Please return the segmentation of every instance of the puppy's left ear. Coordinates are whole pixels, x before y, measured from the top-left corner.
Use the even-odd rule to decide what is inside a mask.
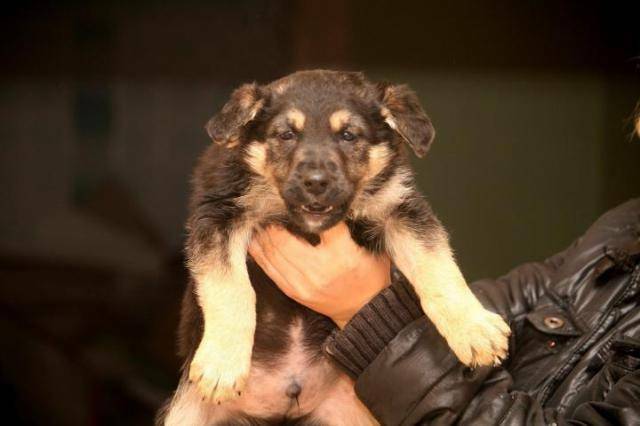
[[[209,120],[205,127],[205,129],[212,140],[218,144],[232,146],[238,142],[242,128],[248,123],[255,118],[264,105],[264,100],[261,93],[260,88],[256,83],[242,85],[233,92],[230,98],[219,113]]]
[[[380,94],[381,108],[381,113],[386,123],[408,143],[418,157],[423,157],[427,152],[435,137],[435,130],[429,118],[421,106],[415,93],[407,85],[391,85],[387,83],[378,83],[378,89]]]

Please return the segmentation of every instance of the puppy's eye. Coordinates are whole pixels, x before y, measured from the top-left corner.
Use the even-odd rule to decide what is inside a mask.
[[[356,139],[356,136],[352,133],[348,131],[343,131],[340,135],[341,139],[342,139],[346,141],[352,141]]]
[[[295,135],[293,131],[286,131],[278,135],[279,139],[286,141],[291,140],[295,138]]]

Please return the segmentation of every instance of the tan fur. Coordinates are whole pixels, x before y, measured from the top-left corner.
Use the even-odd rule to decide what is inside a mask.
[[[255,173],[263,176],[267,176],[266,165],[266,158],[267,154],[266,145],[267,144],[256,141],[249,143],[246,149],[246,154],[244,157],[245,161]]]
[[[264,104],[264,100],[260,100],[256,102],[251,107],[250,117],[249,115],[249,121],[253,120],[258,113],[262,108]]]
[[[298,131],[302,131],[304,128],[306,118],[304,114],[299,109],[293,108],[286,112],[287,121]]]
[[[384,122],[388,124],[390,128],[394,130],[403,139],[408,143],[411,144],[410,140],[404,132],[399,126],[395,118],[389,110],[388,108],[382,106],[381,111],[381,115],[385,118]]]
[[[332,131],[337,132],[341,130],[349,121],[352,115],[351,112],[345,109],[341,109],[332,113],[332,114],[329,118],[329,123]]]
[[[225,143],[225,147],[228,148],[232,148],[238,146],[240,142],[238,138],[231,138]]]
[[[201,394],[217,402],[236,398],[243,389],[249,372],[255,325],[255,294],[250,282],[246,268],[246,252],[248,243],[253,231],[254,224],[262,218],[284,212],[286,208],[283,201],[270,181],[270,175],[266,166],[266,146],[258,141],[248,145],[245,161],[259,176],[244,195],[238,199],[238,204],[245,207],[253,214],[246,217],[244,225],[236,229],[231,237],[228,269],[221,269],[218,259],[221,254],[213,252],[205,254],[198,264],[191,265],[196,279],[196,291],[199,303],[202,308],[205,326],[203,336],[190,367],[189,378],[194,381]]]
[[[381,115],[385,120],[385,121],[389,126],[392,129],[397,130],[397,124],[393,116],[387,107],[382,107],[380,111]]]
[[[209,411],[206,404],[202,401],[203,397],[196,388],[196,386],[187,382],[181,382],[176,391],[167,410],[167,414],[163,423],[165,426],[206,425],[210,424]]]
[[[189,369],[189,379],[196,383],[202,395],[217,402],[235,398],[244,387],[249,373],[256,317],[255,307],[256,297],[245,266],[247,245],[252,232],[252,224],[247,224],[234,232],[230,239],[229,267],[225,269],[218,266],[220,262],[216,258],[219,253],[211,253],[194,268],[197,298],[204,314],[204,330],[201,342],[195,354]]]
[[[387,143],[380,143],[369,148],[368,155],[368,165],[366,174],[362,180],[365,184],[380,173],[388,164],[393,154]]]
[[[275,188],[265,179],[255,179],[246,194],[238,198],[238,204],[247,209],[247,220],[258,223],[267,217],[275,215],[286,214],[287,209],[284,201]]]
[[[247,192],[238,199],[239,205],[246,208],[248,220],[258,222],[271,215],[282,214],[286,214],[286,205],[277,190],[277,186],[271,169],[267,167],[266,158],[266,144],[255,141],[248,145],[245,156],[245,160],[250,167],[258,176],[252,180],[252,184]]]
[[[396,172],[388,181],[385,185],[372,195],[367,194],[361,190],[351,205],[350,216],[354,218],[367,218],[382,221],[389,216],[390,212],[403,202],[412,193],[412,189],[406,186],[405,182],[411,173],[410,171],[399,167]],[[366,188],[365,184],[362,189]]]
[[[396,221],[390,221],[386,226],[385,239],[389,252],[394,262],[415,288],[424,311],[442,335],[461,362],[469,366],[498,364],[507,355],[509,328],[500,316],[485,309],[476,298],[468,287],[455,261],[446,238],[443,234],[431,247],[427,247],[416,238],[401,224]]]

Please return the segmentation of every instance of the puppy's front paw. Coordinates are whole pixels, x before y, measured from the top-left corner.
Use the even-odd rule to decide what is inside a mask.
[[[250,368],[252,341],[248,343],[228,342],[220,344],[213,339],[203,339],[189,367],[189,380],[195,384],[202,395],[204,401],[209,401],[217,404],[237,398],[245,387]]]
[[[471,367],[490,365],[500,365],[501,361],[505,359],[508,354],[508,348],[510,329],[501,316],[480,307],[476,312],[468,313],[457,321],[449,336],[445,336],[449,345],[460,361],[464,364]]]

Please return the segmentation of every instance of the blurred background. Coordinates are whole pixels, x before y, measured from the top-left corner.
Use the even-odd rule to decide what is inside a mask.
[[[182,255],[189,176],[197,155],[210,143],[202,127],[237,85],[249,81],[267,82],[296,70],[318,67],[365,71],[372,78],[410,84],[418,93],[439,132],[430,156],[415,163],[419,184],[449,230],[463,270],[470,280],[503,274],[521,262],[542,259],[566,246],[603,212],[640,192],[640,142],[632,137],[632,114],[640,95],[640,2],[546,1],[302,1],[143,1],[131,2],[19,2],[3,7],[0,79],[0,177],[2,200],[0,214],[0,399],[5,425],[150,425],[154,412],[176,384],[179,362],[174,353],[179,300],[186,281]]]

